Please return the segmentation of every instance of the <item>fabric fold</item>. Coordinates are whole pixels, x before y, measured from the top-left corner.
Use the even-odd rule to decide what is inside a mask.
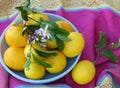
[[[9,75],[4,69],[0,63],[0,88],[9,88]]]

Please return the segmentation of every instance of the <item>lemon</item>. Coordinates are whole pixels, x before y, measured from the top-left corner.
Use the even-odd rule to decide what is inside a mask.
[[[57,43],[56,43],[55,39],[50,40],[48,39],[47,38],[46,44],[48,49],[53,49],[57,48]]]
[[[45,74],[45,70],[44,67],[37,64],[33,62],[31,62],[29,66],[29,68],[25,68],[24,71],[25,76],[30,79],[39,79],[43,78]]]
[[[34,49],[33,48],[33,47],[38,50],[46,50],[46,48],[41,47],[37,44],[39,43],[36,43],[32,45],[31,50],[31,51],[38,59],[43,60],[44,58],[38,55]],[[26,58],[27,58],[27,54],[30,53],[30,44],[28,44],[25,46],[24,53]],[[30,59],[32,62],[34,62],[33,57]]]
[[[72,57],[74,57],[81,53],[85,45],[85,41],[83,35],[81,33],[75,32],[70,32],[70,34],[68,36],[69,39],[71,39],[71,41],[67,42],[64,43],[65,46],[63,50],[64,55],[71,58]]]
[[[71,25],[69,25],[71,24],[67,22],[62,20],[57,21],[56,23],[59,27],[64,29],[68,31],[69,32],[73,32],[74,31]]]
[[[43,19],[43,20],[48,21],[49,19],[48,16],[45,13],[33,13],[28,15],[28,17],[30,17],[26,23],[26,25],[39,25],[39,23],[35,22],[37,21],[40,22],[40,19]],[[29,19],[32,18],[32,19]],[[34,20],[33,19],[34,19]],[[34,21],[35,20],[35,21]]]
[[[44,61],[52,66],[51,68],[46,68],[46,69],[49,73],[56,74],[62,72],[65,68],[67,64],[66,58],[60,51],[56,51],[57,55],[55,56],[51,56],[47,58],[44,59]]]
[[[24,47],[27,43],[27,39],[28,37],[26,32],[23,36],[22,33],[22,31],[24,26],[21,24],[14,24],[12,25],[8,28],[8,29],[5,34],[5,38],[6,42],[9,46],[13,46]]]
[[[96,71],[94,64],[90,61],[88,60],[85,60],[78,62],[78,64],[73,68],[72,73],[72,77],[75,82],[81,85],[84,85],[92,81],[95,75]]]
[[[24,48],[17,47],[13,46],[10,47],[5,51],[4,56],[4,61],[7,66],[12,69],[18,71],[22,71],[24,69],[24,65],[26,61],[26,59],[24,55]]]

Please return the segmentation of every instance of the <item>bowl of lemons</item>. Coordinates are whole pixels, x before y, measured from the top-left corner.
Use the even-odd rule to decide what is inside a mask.
[[[0,61],[5,70],[9,73],[16,78],[25,82],[34,83],[49,83],[57,80],[63,77],[70,72],[80,59],[80,56],[85,44],[84,38],[82,34],[78,32],[77,28],[69,21],[66,19],[60,16],[54,14],[48,13],[39,12],[35,12],[30,14],[29,14],[27,18],[23,17],[23,19],[19,14],[16,18],[4,31],[1,36],[0,45]]]

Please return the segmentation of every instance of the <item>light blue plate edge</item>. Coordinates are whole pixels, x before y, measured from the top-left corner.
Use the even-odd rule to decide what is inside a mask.
[[[48,85],[23,85],[15,87],[17,88],[44,88],[42,87],[47,88],[72,88],[72,87],[66,84],[52,84]]]

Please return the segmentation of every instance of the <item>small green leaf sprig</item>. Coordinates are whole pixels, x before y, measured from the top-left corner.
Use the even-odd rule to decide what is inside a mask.
[[[15,7],[15,8],[21,12],[21,17],[22,15],[23,20],[28,21],[28,15],[27,17],[28,13],[32,13],[33,12],[30,7],[30,0],[24,0],[26,1],[22,3],[21,6]]]
[[[118,43],[114,44],[116,43],[111,43],[110,46],[111,49],[115,49],[120,48],[120,39],[119,37]]]
[[[107,59],[111,60],[113,62],[117,63],[118,61],[117,57],[116,57],[112,51],[114,49],[120,48],[120,39],[119,37],[118,43],[114,44],[116,43],[111,43],[109,47],[107,49],[106,46],[107,40],[106,36],[104,32],[100,32],[100,36],[99,43],[96,45],[95,46],[97,54],[96,58],[94,62],[95,64],[98,59],[100,55],[101,55]]]
[[[55,50],[51,51],[45,50],[39,50],[35,49],[32,45],[36,43],[37,42],[40,46],[41,47],[46,47],[46,43],[47,39],[51,40],[55,40],[57,44],[58,48],[58,50],[62,51],[64,48],[64,42],[67,42],[71,40],[68,38],[69,32],[63,29],[58,27],[58,25],[54,22],[50,21],[46,21],[41,18],[39,19],[41,20],[37,21],[33,18],[29,17],[28,14],[35,13],[37,13],[31,9],[30,6],[30,0],[26,0],[21,6],[16,7],[17,11],[18,9],[20,13],[22,18],[24,21],[24,23],[30,19],[38,23],[40,25],[28,25],[24,24],[24,27],[22,33],[23,36],[26,32],[28,35],[28,39],[27,43],[30,44],[30,52],[26,55],[27,59],[27,61],[24,67],[28,69],[31,62],[31,60],[29,59],[33,58],[33,59],[36,63],[45,67],[51,67],[51,65],[37,58],[32,52],[31,48],[33,48],[35,52],[39,55],[43,57],[55,56],[56,55],[56,51]]]

